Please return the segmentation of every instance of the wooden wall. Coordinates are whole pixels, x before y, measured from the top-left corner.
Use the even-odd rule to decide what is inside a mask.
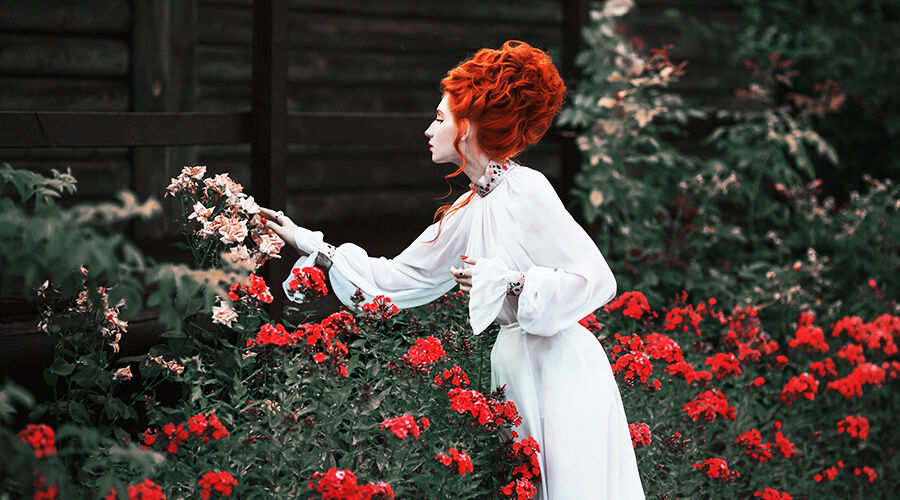
[[[0,110],[75,110],[126,111],[153,108],[154,70],[163,75],[163,99],[176,88],[179,96],[161,107],[171,110],[246,110],[250,109],[252,0],[159,0],[152,2],[109,0],[0,0]],[[563,3],[551,0],[459,0],[455,2],[425,2],[414,0],[298,0],[289,2],[289,111],[422,113],[421,134],[439,100],[439,82],[447,70],[483,46],[497,47],[508,39],[520,39],[550,51],[556,61],[561,59]],[[289,147],[288,203],[285,211],[301,224],[323,230],[330,242],[356,241],[376,255],[394,255],[427,225],[447,188],[442,178],[452,168],[432,164],[424,135],[421,145],[354,146],[352,137],[343,148],[291,143]],[[124,148],[1,150],[0,161],[41,171],[70,166],[79,181],[78,201],[105,198],[124,187],[161,197],[165,185],[147,186],[146,167],[158,161],[162,172],[177,171],[183,163],[206,164],[211,173],[227,172],[249,188],[250,145],[237,145],[137,152]],[[708,16],[726,16],[734,10],[718,0],[640,0],[629,20],[633,31],[655,46],[666,40],[678,44],[678,32],[660,15],[665,8],[679,7]],[[524,163],[544,171],[554,180],[560,170],[558,141],[548,138],[522,158]],[[134,40],[142,5],[164,10],[163,17],[180,21],[142,29],[169,40]],[[699,85],[703,60],[701,47],[680,47],[676,55],[691,55],[690,73],[683,86]],[[193,29],[178,28],[187,18],[194,23]]]

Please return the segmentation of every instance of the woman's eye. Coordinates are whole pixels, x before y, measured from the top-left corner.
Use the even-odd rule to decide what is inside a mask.
[[[436,117],[435,121],[439,122],[437,123],[441,123],[444,121],[440,119],[437,119]]]

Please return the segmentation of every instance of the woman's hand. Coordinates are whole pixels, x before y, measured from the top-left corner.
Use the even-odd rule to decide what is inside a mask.
[[[266,220],[265,225],[274,231],[278,236],[299,253],[304,253],[299,250],[294,236],[298,226],[293,223],[291,219],[280,211],[277,212],[267,208],[260,207],[260,212]]]
[[[469,293],[472,287],[472,274],[471,269],[457,268],[451,265],[450,270],[452,275],[460,286],[460,290],[465,293]],[[461,256],[464,263],[475,265],[478,259],[465,256]]]

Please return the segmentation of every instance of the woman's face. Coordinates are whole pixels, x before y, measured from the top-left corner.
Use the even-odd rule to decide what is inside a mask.
[[[445,93],[436,110],[436,118],[424,133],[429,139],[429,144],[432,155],[432,161],[437,164],[446,163],[452,163],[460,166],[462,160],[453,145],[455,139],[457,134],[456,125],[452,113],[449,108],[448,102],[449,96]]]

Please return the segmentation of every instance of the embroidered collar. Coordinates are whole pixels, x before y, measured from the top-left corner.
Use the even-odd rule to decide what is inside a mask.
[[[500,183],[503,178],[505,173],[519,165],[509,158],[505,163],[501,164],[494,161],[490,161],[486,168],[485,173],[477,180],[470,183],[470,188],[476,191],[479,196],[484,197],[488,194]]]

